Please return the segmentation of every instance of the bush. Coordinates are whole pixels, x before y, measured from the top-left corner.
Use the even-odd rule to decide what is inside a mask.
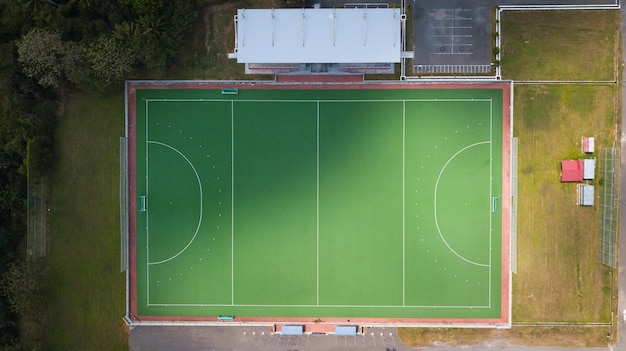
[[[27,76],[37,79],[40,84],[47,87],[57,87],[62,73],[62,67],[61,62],[64,55],[64,45],[59,34],[42,29],[34,28],[25,35],[17,44],[18,52],[19,56],[18,60],[22,65],[22,69]]]
[[[47,274],[47,268],[42,259],[34,262],[27,262],[23,261],[11,264],[2,277],[2,285],[1,292],[7,299],[11,311],[20,314],[38,314],[45,310],[45,302],[43,293]]]
[[[86,51],[86,57],[87,63],[95,79],[96,89],[105,90],[113,86],[120,85],[124,80],[133,70],[133,64],[135,59],[132,53],[127,50],[117,43],[112,37],[106,36],[101,36],[98,40],[90,45]]]

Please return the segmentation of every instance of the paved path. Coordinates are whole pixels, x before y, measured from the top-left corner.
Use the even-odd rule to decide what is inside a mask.
[[[139,326],[131,328],[130,341],[132,351],[161,351],[170,350],[185,351],[208,350],[231,351],[279,351],[283,350],[314,351],[329,351],[333,350],[352,351],[408,351],[413,349],[405,347],[396,334],[396,328],[379,328],[369,329],[365,335],[350,336],[320,335],[287,336],[277,335],[271,335],[268,328],[258,327],[196,327],[192,326],[170,327]]]

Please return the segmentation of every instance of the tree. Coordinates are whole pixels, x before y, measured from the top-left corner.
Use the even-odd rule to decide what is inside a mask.
[[[165,17],[152,15],[145,15],[140,17],[138,22],[141,29],[142,35],[148,35],[153,38],[158,39],[160,38],[165,26],[166,22],[164,18]]]
[[[156,13],[160,12],[166,2],[163,0],[122,0],[123,3],[131,5],[132,7],[139,16],[151,13]]]
[[[10,309],[17,313],[33,313],[38,314],[38,311],[42,311],[45,305],[43,293],[46,276],[47,268],[43,261],[39,260],[34,262],[21,262],[11,264],[8,269],[4,274],[2,280],[2,294],[7,297]]]
[[[51,0],[21,0],[20,2],[22,3],[25,8],[32,12],[36,12],[41,10],[46,7],[51,5],[53,6],[57,6],[59,5],[55,2]]]
[[[86,57],[87,63],[93,74],[98,81],[98,87],[104,89],[114,85],[119,84],[124,81],[125,77],[133,71],[134,55],[128,50],[117,43],[115,39],[109,36],[101,36],[86,49]]]
[[[62,74],[62,59],[65,49],[63,41],[58,33],[37,28],[33,28],[17,42],[18,54],[18,60],[21,64],[24,72],[27,76],[34,78],[42,85],[48,87],[57,87]]]
[[[133,54],[136,60],[136,64],[145,68],[158,71],[164,69],[167,63],[167,56],[165,51],[159,41],[165,25],[165,18],[153,15],[145,15],[139,18],[137,22],[130,22],[126,21],[115,25],[112,35],[117,41],[119,45],[128,48]]]
[[[64,55],[62,59],[62,67],[65,78],[76,85],[82,88],[89,87],[90,79],[85,56],[85,47],[74,42],[66,42]]]

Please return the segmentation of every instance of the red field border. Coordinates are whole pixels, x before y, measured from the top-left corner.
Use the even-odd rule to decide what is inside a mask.
[[[223,81],[127,81],[127,118],[129,206],[129,275],[128,318],[133,324],[150,323],[170,324],[175,323],[194,323],[206,325],[243,325],[248,324],[261,325],[300,324],[305,325],[305,330],[316,330],[325,325],[333,325],[346,324],[366,326],[385,325],[393,326],[462,327],[484,327],[511,328],[511,274],[510,270],[511,198],[511,158],[512,116],[512,82],[495,81],[491,82],[415,82],[381,81],[339,82],[334,79],[327,82]],[[312,317],[308,318],[296,317],[252,317],[238,316],[232,321],[218,321],[218,316],[139,316],[137,312],[136,239],[137,228],[136,215],[136,136],[136,89],[223,89],[225,88],[250,89],[323,89],[328,90],[347,89],[351,90],[362,89],[501,89],[503,98],[502,121],[502,199],[509,199],[502,202],[502,249],[501,272],[501,318],[326,318],[322,320]]]

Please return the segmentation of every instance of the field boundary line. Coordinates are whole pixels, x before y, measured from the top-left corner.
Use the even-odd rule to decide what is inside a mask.
[[[248,102],[281,103],[312,103],[316,102],[321,103],[354,103],[389,102],[458,102],[483,102],[490,101],[490,98],[430,98],[426,99],[369,99],[339,99],[335,100],[329,99],[279,99],[275,100],[265,99],[246,99],[236,100],[238,102]],[[184,99],[180,98],[174,99],[145,99],[146,103],[149,102],[229,102],[234,103],[235,100],[216,99]]]
[[[149,131],[148,127],[149,123],[149,101],[144,98],[145,106],[145,186],[146,196],[149,196],[149,150],[148,146],[149,136]],[[146,219],[145,223],[146,241],[146,303],[148,306],[150,303],[150,275],[149,252],[149,216],[147,212],[145,214]],[[133,201],[137,201],[134,198]]]
[[[490,158],[489,165],[489,188],[490,200],[492,200],[494,195],[493,192],[493,99],[490,99],[489,110],[490,108],[489,119],[489,138],[490,136],[489,149]],[[493,263],[492,259],[493,245],[493,214],[489,212],[489,272],[488,277],[489,277],[488,300],[491,308],[492,296],[492,284]],[[503,167],[499,167],[501,168],[500,175],[501,179],[503,175]],[[502,239],[502,234],[503,228],[501,228],[500,232],[500,236]],[[499,149],[502,150],[502,145]],[[502,260],[502,253],[501,255],[501,262]],[[502,190],[502,184],[500,188]]]
[[[234,161],[235,157],[234,155],[235,151],[234,144],[234,100],[231,100],[231,305],[235,306],[234,305],[234,239],[234,233],[235,229],[234,222],[234,205],[235,179],[234,174],[235,166]]]
[[[406,180],[405,182],[406,158],[406,101],[403,101],[402,110],[403,108],[402,115],[402,305],[404,306],[406,302],[406,244],[406,193],[405,188]]]
[[[233,305],[228,303],[224,304],[212,304],[208,303],[204,304],[196,303],[198,304],[186,303],[152,303],[147,306],[162,307],[233,307],[231,306],[240,307],[267,307],[308,308],[362,308],[360,309],[372,308],[376,309],[383,308],[396,308],[400,309],[404,308],[423,309],[489,309],[492,307],[487,305],[481,306],[464,306],[460,305],[448,306],[438,305],[440,306],[404,305],[334,305],[330,304],[326,305],[319,305],[313,304],[307,305],[297,304],[293,305],[281,304],[237,304]]]
[[[316,164],[316,232],[316,303],[318,307],[320,304],[320,259],[319,261],[320,255],[320,103],[318,100],[316,103]]]
[[[388,308],[394,311],[398,311],[403,308],[407,308],[418,314],[431,309],[442,309],[453,310],[457,309],[470,313],[471,309],[482,310],[493,308],[493,301],[490,300],[493,294],[489,288],[489,302],[479,301],[483,305],[477,306],[440,306],[432,305],[428,306],[420,305],[407,305],[406,296],[407,280],[412,278],[407,276],[406,258],[408,257],[407,244],[407,213],[406,202],[411,194],[405,193],[407,184],[406,172],[407,162],[411,159],[407,159],[407,115],[407,102],[412,102],[416,103],[425,102],[429,105],[439,105],[438,102],[459,102],[468,103],[469,106],[475,106],[474,102],[490,102],[490,124],[493,123],[493,98],[454,98],[450,99],[440,98],[434,98],[432,99],[389,99],[367,100],[326,100],[322,99],[298,100],[214,100],[201,99],[210,104],[213,102],[227,108],[225,103],[219,101],[228,101],[231,106],[231,210],[232,214],[231,219],[231,300],[230,305],[226,298],[218,304],[204,303],[179,304],[173,303],[150,303],[150,295],[148,291],[147,306],[152,306],[161,311],[168,311],[167,307],[174,307],[179,306],[182,308],[191,307],[189,308],[197,307],[208,311],[212,308],[218,310],[222,307],[244,308],[249,307],[269,308],[274,307],[290,307],[298,309],[301,308],[305,311],[309,308],[315,310],[318,308],[322,311],[333,308],[345,308],[349,310],[362,308],[374,310]],[[315,102],[317,106],[317,163],[316,171],[317,185],[317,234],[316,250],[317,280],[317,295],[315,303],[303,305],[266,305],[260,304],[256,305],[236,304],[234,297],[235,281],[234,258],[235,250],[234,246],[235,224],[234,213],[235,209],[234,205],[235,177],[235,146],[236,148],[234,137],[236,131],[234,123],[235,115],[234,106],[237,101],[247,102],[251,101],[265,103],[277,102],[282,103],[292,103],[297,107],[302,107],[299,103],[310,104],[306,107],[312,106]],[[396,103],[402,103],[402,173],[402,193],[401,197],[402,205],[402,264],[402,302],[398,301],[392,301],[395,305],[337,305],[327,304],[321,305],[320,295],[321,289],[320,282],[320,259],[323,259],[320,254],[321,245],[320,238],[320,171],[320,151],[325,151],[320,149],[320,143],[321,123],[320,115],[322,103],[344,103],[348,106],[355,102],[358,103],[367,103],[371,102],[386,103],[391,103],[397,107],[401,107]],[[148,101],[155,102],[154,109],[161,103],[167,106],[169,102],[176,103],[180,101],[182,105],[188,105],[183,102],[190,99],[143,99],[146,103],[146,148],[145,152],[146,156],[146,194],[147,192],[148,170],[148,145],[154,142],[156,144],[162,144],[176,151],[188,160],[193,169],[196,167],[180,152],[174,148],[164,143],[150,140],[148,134],[151,134],[148,127],[150,123],[148,119]],[[494,169],[493,171],[494,164],[492,161],[494,149],[492,145],[494,141],[493,133],[495,128],[492,124],[489,125],[490,140],[479,143],[490,143],[490,162],[489,177],[493,177]],[[489,287],[493,284],[491,275],[492,271],[493,260],[498,258],[489,254]],[[489,244],[491,249],[493,236],[491,225],[492,220],[490,217],[490,233]],[[162,262],[149,262],[149,256],[147,252],[147,271],[151,270],[149,265],[161,263]],[[155,282],[148,279],[150,273],[146,272],[148,280],[146,286],[146,291],[150,290],[150,282]],[[181,252],[179,252],[176,256],[180,255],[193,242],[193,238]],[[490,178],[490,195],[493,190],[494,184],[492,184]],[[147,218],[146,221],[146,226],[147,242],[149,239],[149,232],[147,229]],[[394,134],[399,132],[396,126]],[[207,105],[202,102],[197,105]],[[152,242],[156,239],[153,234]],[[328,105],[329,109],[335,105]],[[206,218],[203,224],[207,225]],[[154,300],[160,300],[156,296]],[[168,318],[167,314],[162,317]],[[484,135],[484,128],[481,134]],[[173,259],[173,256],[166,261]],[[154,118],[152,123],[154,124]],[[198,177],[197,171],[196,176]]]

